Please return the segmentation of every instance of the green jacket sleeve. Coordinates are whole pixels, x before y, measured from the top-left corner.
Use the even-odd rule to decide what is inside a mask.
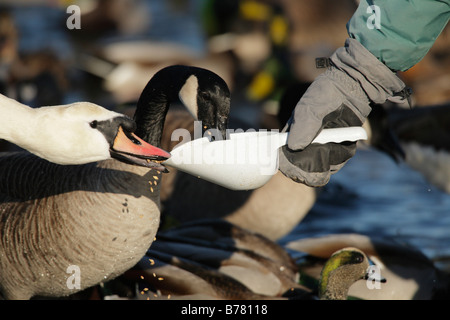
[[[404,71],[410,68],[420,61],[427,53],[449,20],[450,14],[450,0],[361,0],[358,9],[348,23],[347,28],[349,36],[357,40],[381,61],[393,71]]]

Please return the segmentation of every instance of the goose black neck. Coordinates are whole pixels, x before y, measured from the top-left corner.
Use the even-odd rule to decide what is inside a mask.
[[[179,101],[179,93],[181,89],[191,75],[197,76],[198,82],[197,95],[198,111],[197,118],[205,123],[208,128],[218,128],[224,133],[226,128],[228,115],[230,108],[230,93],[224,80],[210,71],[196,67],[176,65],[164,68],[156,73],[148,83],[144,89],[138,101],[136,111],[134,116],[137,126],[136,134],[147,142],[155,146],[159,146],[164,126],[165,118],[171,103]]]
[[[164,126],[165,118],[171,103],[178,101],[178,94],[187,77],[185,68],[181,66],[171,66],[163,69],[157,72],[148,83],[144,89],[138,101],[134,117],[137,127],[136,134],[147,142],[155,146],[159,146]]]

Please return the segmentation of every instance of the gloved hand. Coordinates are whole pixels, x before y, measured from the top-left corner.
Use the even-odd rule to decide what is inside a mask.
[[[331,174],[336,173],[356,153],[356,142],[328,143],[323,145],[310,143],[323,128],[328,128],[352,126],[361,126],[364,122],[371,110],[368,102],[383,103],[390,97],[405,94],[405,85],[394,73],[361,45],[357,40],[347,39],[344,47],[338,49],[330,58],[330,65],[324,73],[317,77],[299,101],[291,117],[283,130],[290,132],[287,145],[279,149],[279,168],[283,174],[295,181],[314,187],[322,186],[329,182]]]

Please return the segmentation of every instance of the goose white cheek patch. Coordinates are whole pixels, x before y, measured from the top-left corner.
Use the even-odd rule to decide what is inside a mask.
[[[198,108],[197,99],[198,85],[198,81],[197,76],[191,75],[187,80],[179,92],[179,98],[183,104],[187,107],[188,110],[197,121]]]

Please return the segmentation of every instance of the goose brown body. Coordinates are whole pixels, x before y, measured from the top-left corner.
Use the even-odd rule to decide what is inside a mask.
[[[77,266],[80,271],[81,289],[86,288],[105,280],[115,277],[133,266],[144,254],[154,239],[159,223],[159,186],[155,185],[156,179],[161,176],[159,172],[110,160],[96,164],[81,166],[61,166],[52,164],[29,155],[19,154],[0,157],[0,168],[10,168],[10,163],[15,163],[15,167],[28,169],[0,173],[3,178],[1,187],[0,226],[1,237],[0,248],[0,287],[6,299],[28,299],[35,295],[54,296],[68,295],[78,290],[67,285],[67,280],[71,274],[67,271],[69,266]],[[7,181],[20,181],[19,176],[27,177],[24,190],[18,185]],[[154,184],[151,191],[149,181]]]

